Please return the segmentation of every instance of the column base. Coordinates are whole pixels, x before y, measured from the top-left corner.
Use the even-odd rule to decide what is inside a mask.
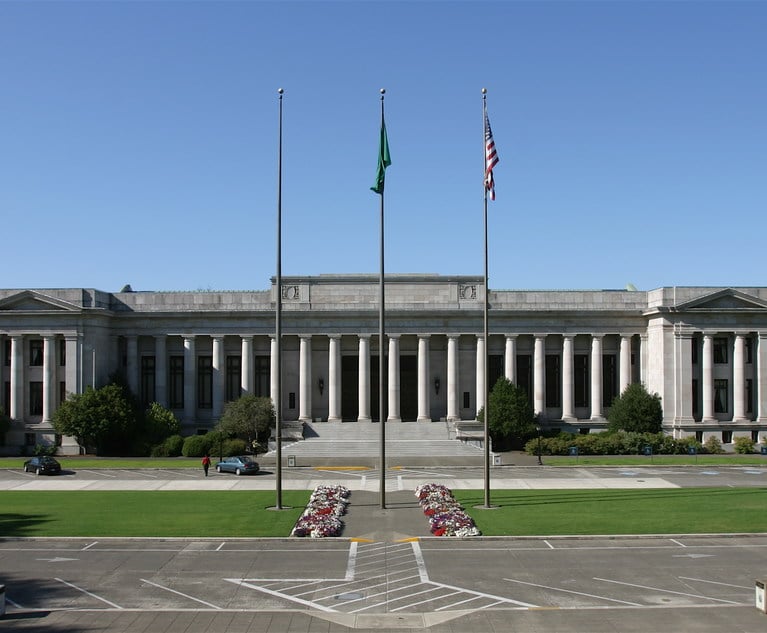
[[[342,420],[342,418],[337,416],[332,416],[334,417],[329,417],[327,418],[327,422],[341,422]]]
[[[357,419],[358,422],[371,422],[372,420],[373,419],[369,416],[359,416]]]
[[[402,421],[400,417],[397,417],[389,416],[386,421],[389,422],[400,422]]]
[[[417,422],[430,422],[432,421],[431,417],[424,416],[420,416],[417,418]]]

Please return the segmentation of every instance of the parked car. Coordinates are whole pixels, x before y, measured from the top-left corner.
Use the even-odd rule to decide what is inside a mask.
[[[48,474],[46,475],[61,474],[61,467],[59,462],[55,458],[48,456],[36,456],[24,462],[23,468],[25,472],[33,472],[37,475]]]
[[[225,472],[232,472],[237,475],[248,474],[256,474],[259,470],[259,464],[250,456],[234,456],[227,457],[220,461],[216,465],[216,471],[220,473]]]

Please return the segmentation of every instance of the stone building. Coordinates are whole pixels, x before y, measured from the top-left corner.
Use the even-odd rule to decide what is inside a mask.
[[[503,375],[524,388],[546,426],[584,433],[603,430],[611,400],[634,381],[662,397],[665,430],[675,436],[717,437],[725,444],[742,435],[759,441],[767,435],[767,288],[666,287],[649,291],[607,290],[489,290],[488,385]],[[260,291],[132,292],[110,293],[92,289],[0,289],[0,404],[13,420],[11,429],[0,441],[0,452],[17,455],[20,446],[59,442],[63,454],[80,451],[71,438],[56,438],[50,417],[68,394],[103,385],[119,370],[143,403],[156,401],[173,410],[182,421],[185,435],[212,428],[227,402],[247,392],[269,397],[276,393],[275,280],[269,289]],[[485,292],[482,277],[417,274],[386,276],[386,409],[388,422],[472,421],[485,402],[483,315]],[[378,419],[379,289],[377,274],[282,277],[282,410],[285,421],[355,422]]]

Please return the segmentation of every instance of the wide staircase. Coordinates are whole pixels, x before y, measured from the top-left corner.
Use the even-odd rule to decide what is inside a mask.
[[[284,424],[282,449],[283,461],[298,466],[376,466],[380,464],[381,446],[381,425],[376,422],[293,422]],[[403,466],[476,465],[482,464],[483,452],[480,443],[456,440],[456,429],[454,423],[442,421],[438,422],[385,422],[385,454],[388,467]],[[274,456],[274,446],[269,453]]]

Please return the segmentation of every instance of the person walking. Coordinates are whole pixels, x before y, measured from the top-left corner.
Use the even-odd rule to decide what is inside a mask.
[[[206,478],[208,475],[208,473],[211,462],[209,454],[206,453],[204,457],[202,459],[202,464],[205,476]]]

